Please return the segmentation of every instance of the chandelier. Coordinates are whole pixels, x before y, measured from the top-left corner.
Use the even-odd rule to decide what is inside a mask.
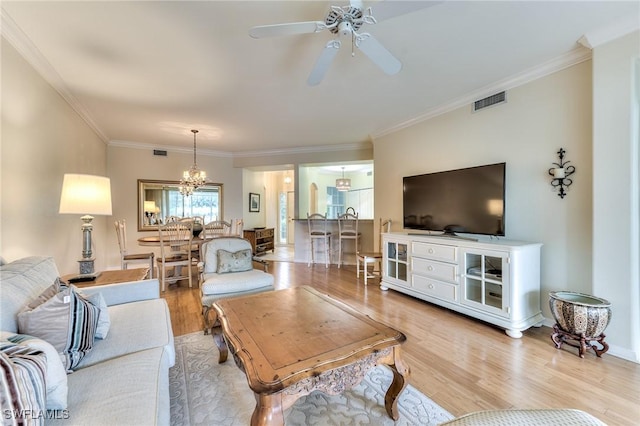
[[[180,182],[179,191],[182,196],[189,196],[196,190],[207,182],[206,172],[198,168],[196,160],[196,135],[199,130],[190,130],[194,135],[194,157],[193,164],[190,169],[183,172],[183,176]]]
[[[345,167],[342,167],[342,178],[340,178],[336,179],[336,185],[335,185],[337,190],[342,192],[349,191],[351,187],[351,179],[347,178],[344,177],[344,171]]]

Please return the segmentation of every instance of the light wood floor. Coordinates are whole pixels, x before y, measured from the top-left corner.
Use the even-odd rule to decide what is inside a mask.
[[[364,313],[405,333],[408,339],[403,346],[405,359],[411,369],[410,383],[454,415],[458,416],[469,412],[488,409],[529,408],[574,408],[586,411],[610,425],[640,425],[640,365],[606,354],[598,358],[590,351],[583,360],[577,356],[577,349],[569,347],[557,350],[550,340],[551,329],[547,327],[533,328],[525,332],[522,339],[511,339],[502,330],[492,326],[391,290],[382,292],[375,281],[367,286],[356,279],[355,266],[340,267],[317,265],[310,268],[305,264],[271,261],[270,271],[275,275],[276,289],[308,285],[341,300]],[[172,286],[163,294],[169,305],[175,335],[186,334],[203,329],[199,290]]]

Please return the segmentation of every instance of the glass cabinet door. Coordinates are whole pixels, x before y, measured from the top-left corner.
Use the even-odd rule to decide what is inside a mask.
[[[508,260],[505,254],[501,253],[483,252],[464,252],[463,257],[465,264],[465,271],[463,283],[462,302],[464,304],[481,308],[486,311],[496,313],[508,317],[509,311],[508,285],[506,285],[506,277],[508,277]]]
[[[386,275],[388,277],[401,282],[405,285],[407,285],[408,279],[408,245],[404,243],[389,241],[386,244]]]

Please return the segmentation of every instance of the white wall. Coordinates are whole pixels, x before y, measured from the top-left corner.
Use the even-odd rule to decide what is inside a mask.
[[[592,231],[591,118],[591,62],[587,61],[507,92],[507,103],[472,114],[470,105],[439,116],[374,141],[375,185],[375,216],[393,219],[393,230],[402,230],[402,176],[419,174],[506,161],[506,239],[542,242],[541,307],[546,318],[552,318],[548,306],[548,292],[558,290],[591,292]],[[547,171],[558,159],[556,153],[561,146],[566,150],[566,157],[576,168],[574,183],[562,200],[552,189]]]
[[[137,179],[146,179],[178,181],[182,175],[182,171],[189,168],[193,162],[193,153],[169,151],[166,157],[153,155],[153,149],[143,149],[109,145],[108,150],[108,175],[111,179],[112,190],[113,216],[109,218],[108,229],[108,267],[118,269],[120,264],[117,240],[113,225],[113,221],[117,219],[126,219],[127,229],[128,248],[130,252],[148,251],[149,247],[138,247],[136,242],[137,238],[148,235],[148,231],[142,232],[137,232],[138,194]],[[223,212],[222,219],[229,221],[233,219],[243,217],[242,186],[242,171],[233,167],[231,157],[216,157],[202,154],[198,152],[197,160],[199,168],[206,171],[210,182],[223,184]]]
[[[640,252],[639,231],[640,221],[638,204],[640,197],[638,180],[640,168],[638,129],[640,117],[638,113],[639,87],[633,86],[640,84],[640,32],[636,32],[595,48],[593,52],[594,134],[594,145],[593,149],[594,169],[593,275],[593,292],[609,300],[612,304],[612,320],[606,332],[608,342],[623,351],[623,356],[640,362]]]
[[[53,256],[61,274],[77,273],[82,249],[81,215],[58,215],[59,199],[64,173],[80,173],[106,175],[106,146],[58,93],[30,66],[6,40],[2,37],[1,53],[2,71],[1,94],[2,121],[1,132],[1,173],[0,254],[7,262],[31,255]],[[107,223],[110,218],[95,216],[93,238],[96,271],[106,267]]]
[[[250,229],[256,227],[266,227],[265,192],[265,172],[260,172],[252,171],[245,169],[242,171],[243,181],[243,199],[242,206],[244,221],[244,229]],[[249,212],[249,193],[255,193],[260,195],[260,208],[259,212]]]

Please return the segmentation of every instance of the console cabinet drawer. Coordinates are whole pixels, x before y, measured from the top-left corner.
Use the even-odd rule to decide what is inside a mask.
[[[412,271],[418,274],[434,278],[440,280],[448,281],[454,283],[458,283],[458,264],[451,264],[414,257],[412,259]]]
[[[273,237],[274,235],[274,228],[267,228],[269,229],[255,230],[255,235],[257,239]]]
[[[412,247],[412,252],[413,256],[424,257],[426,258],[448,262],[457,262],[457,247],[419,242],[413,242]]]
[[[455,302],[457,299],[457,285],[440,282],[424,277],[417,275],[413,275],[413,285],[414,289],[428,295],[441,299]]]

